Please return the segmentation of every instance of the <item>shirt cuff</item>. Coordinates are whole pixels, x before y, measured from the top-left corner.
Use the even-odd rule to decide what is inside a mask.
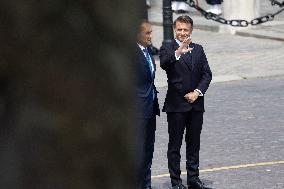
[[[195,92],[196,90],[199,94],[199,96],[204,96],[202,92],[198,89],[195,89]]]
[[[177,60],[179,60],[181,56],[182,55],[178,56],[176,55],[176,51],[175,54],[176,61]]]

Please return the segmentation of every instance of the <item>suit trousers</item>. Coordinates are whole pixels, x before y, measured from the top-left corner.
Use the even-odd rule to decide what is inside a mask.
[[[151,118],[147,118],[139,119],[139,138],[140,140],[138,145],[138,149],[140,150],[141,159],[140,163],[139,168],[141,179],[141,183],[142,187],[150,187],[151,185],[151,172],[152,160],[153,156],[155,139],[156,123],[156,116],[155,116]]]
[[[180,158],[181,160],[180,150],[182,143],[184,131],[186,130],[185,136],[186,148],[186,160],[187,178],[187,182],[195,177],[199,177],[199,160],[200,140],[200,136],[202,128],[203,120],[203,112],[195,111],[192,110],[188,112],[167,112],[168,129],[169,137],[168,150],[167,154],[168,160],[168,165],[172,186],[178,185],[183,182],[180,177],[181,172],[180,167]]]

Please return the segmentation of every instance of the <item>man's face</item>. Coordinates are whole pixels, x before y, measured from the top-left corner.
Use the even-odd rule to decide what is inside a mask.
[[[143,46],[146,47],[150,45],[151,45],[152,31],[151,25],[148,23],[144,23],[141,25],[141,29],[139,34],[138,35],[138,43]]]
[[[192,27],[190,23],[186,23],[180,22],[177,21],[175,26],[174,29],[176,37],[179,41],[183,42],[186,38],[190,37],[190,36],[192,32]]]

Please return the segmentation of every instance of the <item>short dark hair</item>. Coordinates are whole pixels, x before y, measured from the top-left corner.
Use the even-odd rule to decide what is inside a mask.
[[[192,18],[191,18],[187,15],[183,15],[181,16],[180,16],[175,20],[173,25],[174,25],[175,28],[176,26],[176,22],[186,23],[190,23],[192,28],[193,26],[193,22]]]

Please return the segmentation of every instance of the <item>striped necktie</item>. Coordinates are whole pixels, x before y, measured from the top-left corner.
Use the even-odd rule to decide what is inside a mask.
[[[152,77],[153,77],[154,69],[152,62],[151,57],[147,49],[145,49],[147,48],[143,49],[144,54],[145,52],[147,63],[148,61],[148,65],[150,69]],[[153,88],[151,91],[152,95],[152,99],[154,100],[155,98],[155,93]]]
[[[145,49],[147,48],[143,49],[144,54],[145,52],[146,58],[146,59],[148,63],[149,68],[150,68],[151,73],[152,75],[154,71],[154,67],[153,66],[151,57],[147,49]]]

